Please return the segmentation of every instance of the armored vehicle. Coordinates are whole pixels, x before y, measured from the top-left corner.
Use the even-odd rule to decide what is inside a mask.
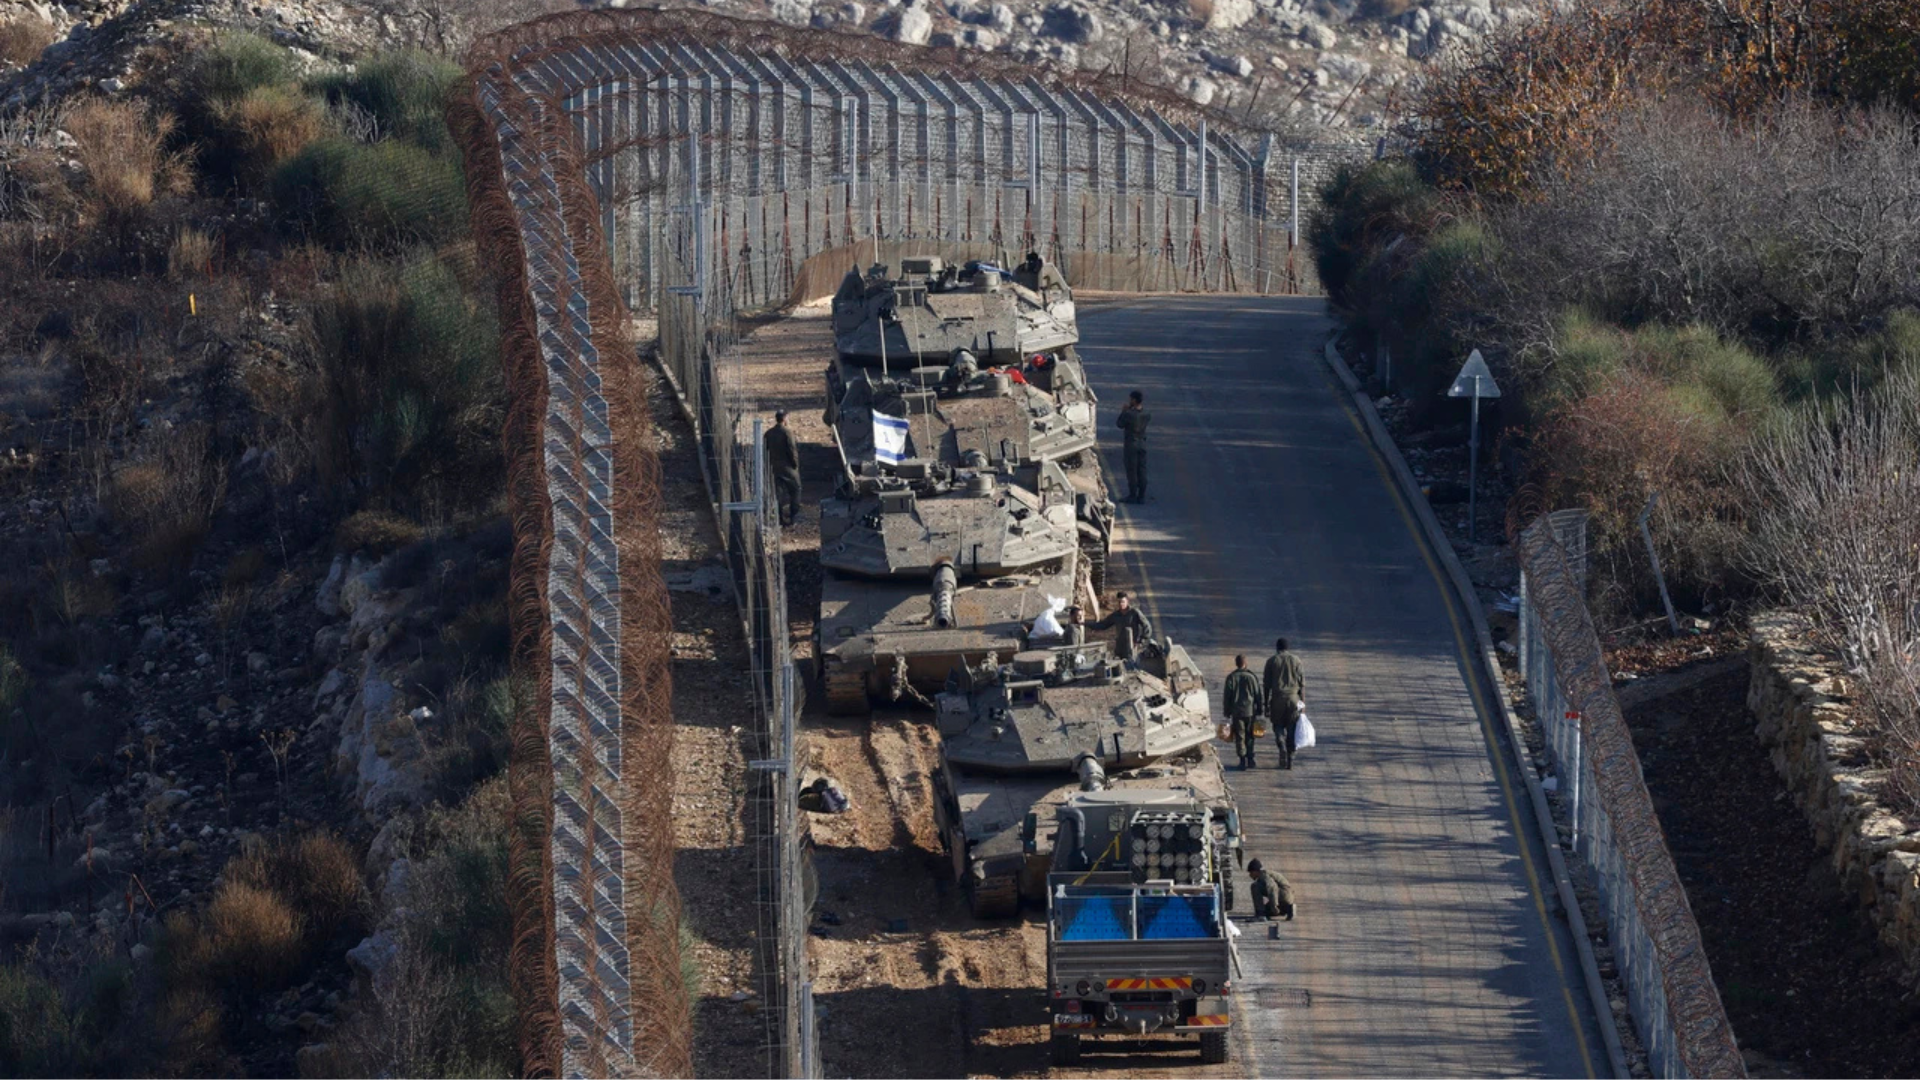
[[[1140,800],[1193,802],[1208,807],[1208,852],[1238,849],[1238,830],[1220,766],[1210,744],[1214,734],[1204,680],[1184,649],[1164,639],[1151,644],[1137,665],[1116,659],[1104,641],[1037,647],[1012,655],[1010,662],[956,668],[936,702],[936,720],[942,736],[942,766],[935,780],[935,815],[956,876],[966,890],[974,913],[981,917],[1013,914],[1022,898],[1040,902],[1056,849],[1055,811],[1088,791]],[[1190,853],[1162,868],[1183,884],[1204,868]]]
[[[856,269],[849,270],[832,300],[832,318],[837,352],[843,361],[869,367],[913,366],[921,356],[943,359],[964,348],[990,364],[1019,365],[1029,357],[1066,348],[1079,340],[1072,292],[1058,269],[1032,253],[1011,272],[991,263],[971,261],[958,268],[937,257],[903,258],[896,278],[886,265],[876,263],[863,275]]]
[[[975,662],[988,653],[1010,654],[1025,646],[1028,622],[1073,601],[1080,579],[1072,487],[1061,468],[1049,461],[964,470],[912,458],[882,471],[875,463],[846,464],[840,491],[821,505],[822,603],[817,627],[819,656],[829,710],[842,715],[866,713],[876,695],[897,699],[939,692],[954,665]]]
[[[999,467],[1031,462],[1051,462],[1063,470],[1075,495],[1076,531],[1096,589],[1102,589],[1114,514],[1098,456],[1094,397],[1076,360],[1035,357],[1023,370],[984,369],[973,353],[960,349],[944,367],[922,367],[890,374],[835,363],[827,372],[827,420],[850,464],[883,466],[914,458],[953,467]]]

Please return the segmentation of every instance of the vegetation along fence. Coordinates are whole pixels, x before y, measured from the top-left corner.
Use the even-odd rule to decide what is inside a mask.
[[[1519,655],[1529,700],[1569,804],[1573,850],[1592,870],[1631,1010],[1655,1076],[1742,1077],[1746,1071],[1709,968],[1698,928],[1670,854],[1619,706],[1584,596],[1586,553],[1584,519],[1577,511],[1540,516],[1517,536],[1521,581]]]
[[[513,471],[515,660],[541,687],[515,724],[514,978],[525,1008],[522,1042],[531,1069],[571,1075],[686,1074],[691,1061],[671,865],[667,606],[657,558],[658,464],[651,447],[629,317],[656,319],[662,363],[692,417],[752,647],[758,747],[749,802],[757,830],[769,1068],[789,1076],[818,1074],[804,959],[806,911],[791,748],[798,695],[788,643],[782,559],[737,345],[737,317],[829,292],[849,265],[914,252],[1011,259],[1036,250],[1059,263],[1079,289],[1317,292],[1298,237],[1320,177],[1367,147],[1280,145],[1172,94],[1122,77],[1035,69],[1004,57],[904,49],[882,40],[731,19],[700,11],[600,11],[559,14],[488,37],[469,55],[470,95],[454,106],[479,232],[500,286],[512,410],[506,438]]]

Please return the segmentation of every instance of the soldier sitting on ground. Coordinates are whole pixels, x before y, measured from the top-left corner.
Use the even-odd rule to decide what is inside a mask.
[[[798,795],[798,805],[801,810],[816,813],[834,814],[846,812],[850,807],[850,802],[844,793],[826,777],[819,777]]]
[[[1253,876],[1249,888],[1255,918],[1283,918],[1289,921],[1294,920],[1295,908],[1291,886],[1285,877],[1277,872],[1265,870],[1260,860],[1248,862],[1247,869]]]

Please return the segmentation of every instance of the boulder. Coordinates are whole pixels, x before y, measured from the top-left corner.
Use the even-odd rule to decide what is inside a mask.
[[[1063,0],[1047,6],[1042,17],[1043,33],[1058,40],[1077,45],[1097,42],[1103,37],[1104,31],[1098,16],[1091,7],[1076,0]]]
[[[893,40],[905,44],[920,46],[926,45],[931,37],[933,26],[931,14],[923,8],[913,7],[901,10],[893,21],[891,33]]]
[[[1239,29],[1253,18],[1257,10],[1254,0],[1215,0],[1206,21],[1206,29],[1214,31],[1229,31]]]
[[[1218,90],[1218,86],[1212,80],[1196,76],[1188,79],[1185,86],[1185,92],[1188,98],[1198,105],[1205,106],[1212,102]]]
[[[1326,50],[1334,48],[1338,42],[1338,35],[1330,28],[1320,23],[1308,23],[1301,32],[1301,38],[1308,44],[1317,49]]]

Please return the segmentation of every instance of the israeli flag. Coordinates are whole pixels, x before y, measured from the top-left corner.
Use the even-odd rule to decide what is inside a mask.
[[[909,426],[907,419],[894,417],[875,411],[872,415],[875,452],[876,459],[884,464],[897,465],[906,457]]]

